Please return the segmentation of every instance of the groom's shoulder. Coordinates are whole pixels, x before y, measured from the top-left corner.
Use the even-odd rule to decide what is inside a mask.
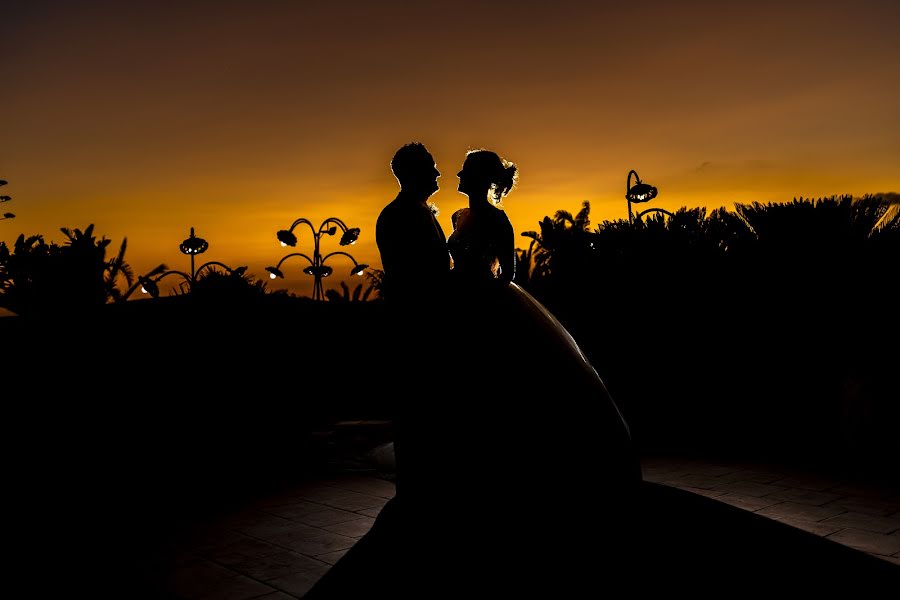
[[[405,203],[394,199],[383,208],[376,219],[376,235],[377,237],[379,229],[383,234],[387,232],[405,228],[411,219],[411,214],[415,211]]]
[[[402,208],[395,198],[385,205],[380,212],[377,221],[380,222],[386,219],[390,218],[398,212]]]

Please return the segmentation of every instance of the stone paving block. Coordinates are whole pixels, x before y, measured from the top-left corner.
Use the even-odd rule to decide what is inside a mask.
[[[265,581],[282,577],[301,571],[316,571],[321,569],[323,562],[301,554],[282,549],[276,553],[257,558],[246,560],[240,563],[230,565],[232,569],[242,574],[261,581]]]
[[[844,529],[828,536],[827,539],[835,541],[872,554],[876,554],[884,556],[888,556],[900,551],[900,540],[892,536],[867,531],[863,531],[852,529]]]
[[[297,552],[311,557],[315,557],[332,552],[351,548],[357,541],[358,539],[322,530],[320,534],[300,537],[286,541],[284,545]]]
[[[259,529],[266,528],[275,529],[288,526],[295,521],[266,512],[254,510],[246,510],[219,520],[218,526],[226,528],[233,533],[245,533],[250,529]]]
[[[322,554],[317,556],[316,559],[320,560],[329,564],[333,565],[348,552],[349,548],[344,550],[343,550]]]
[[[309,526],[293,521],[291,526],[282,528],[275,530],[263,530],[252,533],[261,539],[270,543],[286,548],[292,548],[294,544],[300,541],[316,537],[321,535],[327,533],[324,529]]]
[[[874,486],[857,483],[846,483],[833,487],[827,491],[844,496],[855,496],[892,501],[893,493],[882,488]]]
[[[355,520],[347,521],[323,527],[323,529],[346,536],[356,538],[360,538],[366,534],[371,528],[375,521],[375,519],[368,517],[360,517]]]
[[[240,538],[219,546],[209,546],[197,552],[200,556],[220,564],[228,566],[255,558],[277,553],[281,550],[278,546],[243,534]]]
[[[783,473],[749,469],[738,469],[730,473],[718,477],[723,483],[744,482],[748,482],[764,484],[769,484],[785,477]]]
[[[900,566],[900,557],[893,556],[891,557],[881,557],[888,561],[896,565]]]
[[[668,479],[675,479],[689,475],[689,473],[683,470],[662,469],[662,470],[642,468],[642,478],[646,481],[653,483],[662,483]]]
[[[306,496],[306,500],[326,505],[331,507],[349,511],[354,511],[369,508],[382,508],[389,499],[332,487],[328,487],[313,492]]]
[[[378,516],[383,508],[371,508],[369,509],[365,509],[354,511],[358,514],[374,518]]]
[[[815,506],[820,506],[837,500],[840,496],[830,493],[805,489],[790,488],[785,490],[772,493],[764,497],[782,501],[788,501],[803,504],[807,504]]]
[[[730,493],[726,493],[721,495],[715,496],[715,499],[752,512],[780,503],[782,501],[768,497],[763,497],[749,496],[741,494]]]
[[[827,522],[818,522],[790,517],[766,515],[765,516],[811,533],[824,537],[842,530],[842,527],[837,525],[828,525]]]
[[[757,514],[768,516],[785,517],[800,519],[808,521],[822,521],[841,514],[842,510],[838,508],[830,508],[822,506],[813,506],[788,502],[784,502],[758,510]],[[839,525],[837,522],[831,525]]]
[[[299,531],[311,527],[296,521],[279,517],[272,515],[265,516],[248,522],[240,526],[235,528],[235,531],[264,540],[268,540],[289,530]]]
[[[828,519],[829,524],[840,525],[844,527],[884,534],[889,534],[900,529],[900,519],[893,517],[881,517],[852,512],[847,512]]]
[[[288,507],[280,507],[280,515],[286,518],[308,525],[318,527],[323,527],[357,519],[361,516],[356,512],[337,509],[322,505],[318,505],[321,510],[309,511],[305,509],[294,511],[288,510]]]
[[[370,518],[360,515],[359,513],[337,509],[327,509],[329,510],[313,514],[301,519],[303,523],[322,528],[328,528],[339,524],[357,520],[361,518]]]
[[[839,498],[828,504],[845,508],[849,512],[868,514],[874,516],[890,516],[900,511],[900,503],[888,500],[875,499],[871,499],[860,497],[850,496]]]
[[[703,489],[713,489],[722,486],[722,481],[714,477],[704,475],[688,474],[687,475],[664,477],[661,482],[662,484],[683,488],[687,487]]]
[[[760,497],[765,496],[780,492],[784,492],[786,488],[778,486],[750,481],[738,481],[730,483],[722,484],[716,487],[729,493]]]
[[[282,504],[264,509],[264,512],[286,519],[296,520],[311,514],[329,509],[329,507],[317,502],[310,502],[305,500],[295,501],[288,504]]]
[[[698,475],[716,478],[731,474],[737,471],[738,469],[732,466],[709,464],[700,464],[686,469],[689,474]]]
[[[779,479],[773,481],[772,484],[790,488],[795,488],[804,490],[824,492],[843,484],[841,480],[833,478],[794,476],[790,476]]]
[[[335,480],[331,485],[338,488],[351,491],[377,496],[389,499],[394,497],[396,490],[396,486],[393,482],[369,476],[354,476]]]
[[[689,487],[671,486],[669,487],[677,487],[682,490],[687,491],[700,495],[713,498],[721,496],[727,493],[723,491],[715,489],[706,489]]]
[[[279,578],[267,581],[266,583],[294,597],[301,598],[327,571],[331,567],[328,565],[324,565],[320,569],[298,572]]]

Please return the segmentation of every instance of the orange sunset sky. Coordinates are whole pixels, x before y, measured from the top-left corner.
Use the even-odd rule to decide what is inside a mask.
[[[456,191],[457,174],[468,148],[489,147],[520,166],[520,183],[504,203],[517,232],[535,229],[541,217],[591,201],[593,223],[627,217],[624,189],[630,168],[661,190],[649,207],[718,206],[900,189],[900,1],[874,0],[798,2],[546,1],[245,1],[80,1],[2,0],[0,19],[0,178],[10,181],[0,192],[14,199],[1,207],[17,218],[0,222],[0,239],[10,244],[20,232],[63,242],[59,227],[84,228],[92,222],[115,250],[127,235],[127,260],[139,274],[162,262],[177,269],[189,269],[189,259],[177,251],[192,225],[211,245],[204,259],[246,266],[258,278],[285,253],[274,234],[300,216],[317,223],[332,215],[362,229],[360,241],[349,249],[359,262],[381,267],[373,236],[376,216],[398,189],[388,164],[398,146],[416,139],[430,147],[442,176],[435,200],[447,235],[450,216],[466,199]],[[309,295],[312,283],[299,261],[285,263],[286,278],[268,286]],[[336,256],[326,288],[335,287],[352,264]],[[313,252],[308,231],[300,230],[299,251]],[[340,249],[336,239],[325,239],[322,250]]]

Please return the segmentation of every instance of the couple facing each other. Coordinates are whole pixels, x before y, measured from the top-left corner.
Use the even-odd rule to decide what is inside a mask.
[[[566,330],[542,304],[515,283],[516,256],[512,223],[497,204],[517,184],[517,168],[487,149],[469,151],[459,174],[459,191],[469,197],[468,206],[453,213],[453,231],[447,239],[427,200],[437,191],[440,174],[424,144],[413,142],[398,149],[390,165],[401,187],[397,197],[380,212],[375,233],[384,271],[385,329],[377,338],[382,347],[373,353],[381,396],[394,403],[395,495],[379,513],[371,529],[305,596],[311,599],[366,597],[469,597],[475,589],[487,597],[532,594],[537,590],[555,590],[566,580],[574,591],[594,576],[596,553],[585,553],[583,559],[547,550],[569,548],[585,539],[603,540],[606,565],[623,560],[620,540],[626,538],[627,515],[642,477],[627,425],[599,376]],[[593,518],[604,506],[617,516],[613,524]]]
[[[383,380],[396,401],[395,442],[398,496],[447,497],[446,475],[465,468],[467,481],[475,484],[483,501],[506,505],[510,493],[538,470],[545,481],[566,482],[589,461],[592,468],[604,469],[604,481],[622,481],[626,488],[640,480],[640,466],[632,449],[629,428],[598,374],[569,333],[543,305],[513,281],[517,267],[513,224],[498,204],[518,183],[518,167],[488,149],[468,150],[459,177],[458,191],[468,197],[468,206],[452,214],[453,231],[447,239],[427,200],[437,191],[440,173],[430,152],[418,141],[401,146],[390,163],[401,188],[398,194],[379,214],[375,237],[382,258],[386,304],[392,307],[389,334],[393,343]]]
[[[384,269],[386,297],[398,302],[440,295],[447,292],[451,274],[457,282],[471,283],[490,281],[509,284],[514,278],[516,257],[513,228],[506,214],[497,207],[501,199],[511,191],[517,180],[517,167],[489,150],[469,150],[460,173],[458,190],[469,198],[468,207],[456,211],[452,216],[453,232],[448,240],[427,201],[439,188],[437,180],[441,175],[432,156],[423,144],[414,141],[398,149],[391,162],[391,168],[401,187],[400,192],[380,213],[376,227],[376,238]]]

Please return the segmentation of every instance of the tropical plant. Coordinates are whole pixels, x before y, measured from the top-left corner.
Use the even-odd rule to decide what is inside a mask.
[[[330,289],[325,292],[326,298],[332,302],[364,302],[368,300],[370,295],[375,291],[374,283],[370,283],[364,288],[362,283],[358,284],[351,293],[349,286],[343,281],[339,283],[343,292],[339,292],[335,289]]]
[[[590,222],[590,205],[588,201],[584,201],[580,210],[576,215],[564,210],[557,211],[552,218],[546,217],[539,222],[540,231],[525,231],[520,234],[533,240],[528,249],[518,251],[522,271],[528,275],[520,279],[518,275],[519,266],[517,266],[517,280],[529,284],[537,284],[540,279],[550,277],[558,279],[581,279],[591,259],[593,235],[588,229]]]
[[[383,299],[384,295],[384,270],[369,267],[365,272],[365,276],[369,282],[365,292],[364,299],[371,297],[373,301],[379,301]]]
[[[176,292],[176,295],[190,294],[192,298],[200,300],[214,300],[218,302],[233,302],[257,300],[270,293],[267,289],[267,282],[255,278],[246,272],[247,267],[239,267],[229,271],[213,267],[203,270],[189,286]],[[283,289],[272,293],[287,293]]]
[[[106,250],[111,241],[105,237],[97,240],[92,223],[85,230],[60,228],[67,240],[64,244],[46,243],[41,235],[26,237],[22,234],[17,239],[11,252],[4,242],[0,244],[0,305],[19,315],[61,313],[95,308],[104,304],[122,300],[126,293],[118,287],[121,279],[128,288],[134,281],[132,269],[125,260],[128,239],[123,240],[115,257],[106,259]]]

